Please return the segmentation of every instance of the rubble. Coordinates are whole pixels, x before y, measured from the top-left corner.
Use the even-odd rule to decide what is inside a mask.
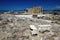
[[[30,19],[30,18],[20,18],[10,14],[2,14],[0,15],[0,40],[44,40],[45,38],[46,40],[53,40],[53,39],[56,40],[56,39],[53,38],[57,36],[57,37],[60,37],[60,34],[59,33],[60,33],[59,27],[60,28],[60,26],[58,26],[53,23],[53,24],[52,23],[43,22],[43,21],[37,19]],[[49,25],[50,24],[52,27],[51,30],[50,30],[51,32],[44,32],[44,33],[38,32],[39,29],[38,29],[39,28],[38,25],[46,25],[46,24]],[[36,31],[35,30],[36,28],[35,27],[37,27],[37,29],[38,29],[37,32],[38,32],[38,35],[35,36],[31,35],[31,32],[33,32],[33,35]],[[31,27],[32,29],[34,29],[33,31],[30,30],[30,26],[29,25],[34,25],[35,27]],[[35,29],[34,29],[35,28]],[[58,30],[57,29],[58,29]],[[58,34],[59,34],[59,35]],[[42,39],[43,38],[43,39]]]

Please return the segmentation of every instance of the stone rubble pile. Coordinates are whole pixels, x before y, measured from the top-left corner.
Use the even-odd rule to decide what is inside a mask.
[[[28,22],[27,24],[26,20],[20,19],[14,16],[15,15],[5,14],[1,14],[0,17],[0,40],[24,40],[24,38],[28,39],[28,36],[26,37],[25,38],[23,33],[27,28],[28,30]]]
[[[38,36],[36,37],[36,36],[33,36],[31,35],[30,28],[29,28],[29,25],[33,24],[32,25],[36,25],[36,26],[42,23],[36,22],[34,20],[28,19],[28,18],[24,19],[23,18],[17,18],[17,17],[15,17],[14,15],[11,15],[11,14],[2,14],[0,15],[0,40],[33,40],[33,38],[37,40],[41,40],[39,39],[40,37],[39,37]],[[60,37],[60,34],[59,33],[60,33],[60,31],[58,27],[58,30],[57,30],[57,27],[56,28],[55,27],[52,27],[52,29],[56,35],[53,36],[55,36],[58,37],[59,36]],[[48,39],[48,37],[46,33],[46,37],[45,38],[47,38],[46,40],[52,40],[52,39]],[[52,37],[49,37],[49,38],[52,38]],[[41,34],[38,34],[41,35]],[[55,31],[57,31],[55,32]],[[59,31],[58,30],[59,30]],[[57,33],[56,33],[57,32]],[[58,35],[59,34],[59,35]],[[55,38],[55,37],[54,37]]]

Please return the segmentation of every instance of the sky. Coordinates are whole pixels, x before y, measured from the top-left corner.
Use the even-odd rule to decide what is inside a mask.
[[[60,0],[0,0],[0,10],[22,10],[26,8],[29,8],[33,6],[42,6],[44,10],[60,10]]]

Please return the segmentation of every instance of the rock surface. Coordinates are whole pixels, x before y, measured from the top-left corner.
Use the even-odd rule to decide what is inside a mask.
[[[13,16],[15,15],[7,14],[1,14],[0,17],[0,40],[40,40],[41,37],[39,35],[42,33],[38,33],[40,34],[37,36],[32,36],[30,32],[29,25],[31,25],[32,24],[38,26],[36,25],[42,24],[46,24],[44,23],[39,20],[36,21],[31,19],[26,18],[24,19]],[[50,23],[52,25],[53,25],[51,30],[56,34],[50,37],[51,36],[48,36],[45,32],[44,34],[45,36],[43,37],[47,40],[54,40],[53,37],[60,37],[60,33],[59,35],[60,31],[60,28],[59,30],[60,26],[55,26],[55,23],[54,25]],[[49,24],[48,22],[47,24]]]

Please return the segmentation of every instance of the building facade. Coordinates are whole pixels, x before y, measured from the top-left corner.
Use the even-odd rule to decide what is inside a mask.
[[[42,12],[42,7],[40,6],[34,6],[30,8],[26,8],[25,10],[25,14],[41,14]]]

